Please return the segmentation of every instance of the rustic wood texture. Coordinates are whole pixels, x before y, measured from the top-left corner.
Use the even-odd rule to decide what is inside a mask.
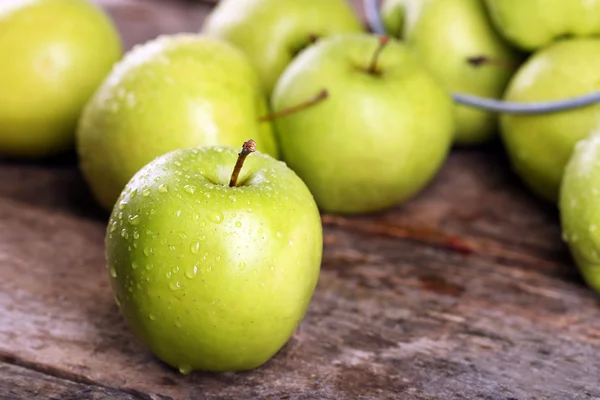
[[[106,216],[95,206],[77,170],[73,156],[42,163],[0,162],[0,399],[170,399],[223,399],[254,398],[336,399],[600,399],[600,310],[597,297],[582,283],[561,240],[556,210],[534,199],[513,176],[498,143],[477,150],[455,149],[435,181],[410,203],[376,215],[348,218],[324,214],[325,251],[319,284],[306,317],[297,335],[267,365],[250,372],[183,376],[159,362],[128,331],[114,303],[104,263],[103,246]],[[121,28],[128,48],[163,32],[195,31],[210,6],[199,2],[102,0]]]

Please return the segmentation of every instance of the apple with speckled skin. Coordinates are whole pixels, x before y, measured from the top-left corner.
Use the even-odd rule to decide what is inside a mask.
[[[107,209],[111,209],[119,194],[130,179],[139,169],[158,156],[176,149],[204,145],[239,145],[249,136],[255,138],[261,151],[277,157],[278,152],[270,122],[261,122],[260,118],[268,113],[267,102],[260,88],[256,74],[248,60],[240,50],[221,40],[193,34],[178,34],[163,36],[138,46],[132,50],[119,62],[96,92],[84,110],[77,132],[77,148],[82,172],[99,203]]]
[[[595,291],[600,293],[600,129],[585,139],[578,142],[566,167],[561,185],[559,201],[559,207],[564,240],[567,244],[576,263],[586,283]]]
[[[347,0],[221,0],[205,21],[202,28],[203,33],[229,41],[245,52],[258,72],[263,89],[269,96],[283,70],[298,53],[318,38],[343,33],[364,31],[363,25]]]
[[[126,186],[112,212],[106,233],[106,257],[116,301],[136,336],[162,360],[186,374],[193,370],[216,371],[236,371],[256,368],[272,357],[289,339],[303,318],[318,280],[322,251],[322,227],[319,213],[311,193],[299,177],[282,162],[259,152],[252,153],[253,141],[247,141],[242,149],[224,146],[208,146],[176,150],[159,157],[141,169]]]
[[[556,202],[564,168],[577,141],[587,136],[600,125],[600,104],[554,113],[526,115],[504,114],[500,117],[501,135],[507,151],[512,167],[530,189],[540,197],[551,202]],[[512,79],[504,96],[506,100],[518,102],[539,102],[563,99],[588,94],[600,88],[600,39],[572,39],[554,43],[531,56],[520,68]]]
[[[52,156],[72,149],[78,117],[85,104],[122,54],[120,37],[112,21],[100,8],[85,0],[1,0],[0,8],[0,155],[16,158],[34,158]]]

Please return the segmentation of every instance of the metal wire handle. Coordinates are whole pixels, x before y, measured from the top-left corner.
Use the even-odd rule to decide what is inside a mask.
[[[549,113],[568,110],[582,107],[594,104],[600,102],[600,90],[589,94],[562,100],[543,102],[534,102],[526,103],[510,102],[461,93],[453,92],[452,96],[455,102],[461,104],[488,111],[513,114],[534,114]],[[385,35],[386,33],[380,14],[378,0],[363,0],[365,15],[370,30],[377,34]]]

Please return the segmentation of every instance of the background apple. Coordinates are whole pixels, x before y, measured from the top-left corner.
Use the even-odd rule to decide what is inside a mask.
[[[363,31],[362,25],[346,0],[221,0],[205,21],[202,30],[205,33],[223,38],[233,43],[246,53],[258,71],[265,93],[270,94],[278,78],[285,68],[298,52],[310,44],[316,38],[339,33]]]
[[[504,41],[492,27],[481,0],[384,0],[382,4],[382,18],[387,32],[396,37],[402,38],[426,66],[445,86],[447,90],[461,92],[491,98],[501,98],[507,83],[519,64],[519,57]],[[494,133],[497,120],[496,114],[457,104],[455,142],[462,144],[480,143],[490,138]],[[486,60],[480,65],[468,62],[475,59]]]
[[[500,118],[502,137],[514,169],[531,189],[541,197],[554,202],[557,198],[564,167],[570,156],[575,143],[589,134],[600,124],[600,104],[557,113],[525,115],[505,114]],[[505,99],[510,101],[529,102],[563,99],[588,93],[600,89],[600,39],[572,39],[555,43],[533,55],[519,70],[509,84]]]
[[[322,252],[322,228],[318,209],[307,187],[285,164],[265,154],[256,153],[248,156],[235,186],[229,185],[239,149],[225,146],[204,146],[200,148],[179,149],[157,158],[141,169],[126,186],[112,212],[106,235],[107,260],[117,304],[136,335],[162,360],[186,374],[193,370],[225,371],[253,369],[269,359],[286,343],[304,316],[318,279]]]
[[[593,0],[484,0],[490,15],[497,29],[509,40],[515,45],[525,50],[537,50],[564,36],[590,36],[600,34],[600,2]]]
[[[112,22],[101,9],[84,0],[35,0],[31,1],[1,0],[0,6],[0,155],[12,157],[39,157],[55,155],[72,147],[78,118],[81,110],[99,84],[122,54],[120,38]]]
[[[588,285],[595,291],[600,292],[600,153],[600,130],[578,143],[566,167],[561,187],[559,205],[563,234],[563,238],[569,247],[575,261]]]
[[[128,180],[143,166],[159,155],[178,148],[220,144],[233,145],[240,143],[248,136],[254,137],[259,144],[259,149],[276,157],[278,152],[269,122],[259,122],[259,118],[267,113],[267,103],[260,90],[256,75],[243,53],[224,41],[192,34],[180,34],[160,37],[134,49],[118,64],[95,94],[83,113],[78,131],[78,151],[82,170],[93,192],[103,206],[110,209]]]
[[[360,33],[339,35],[322,39],[301,53],[288,67],[277,84],[272,99],[272,108],[275,114],[306,101],[325,89],[328,94],[326,98],[302,110],[275,119],[276,129],[284,160],[306,182],[321,209],[328,212],[358,213],[380,210],[405,200],[420,190],[439,169],[449,149],[454,129],[453,108],[450,96],[413,56],[407,47],[392,38],[384,48],[377,36]]]

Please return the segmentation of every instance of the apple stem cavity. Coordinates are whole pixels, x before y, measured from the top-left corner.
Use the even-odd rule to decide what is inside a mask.
[[[264,116],[259,119],[259,122],[266,122],[290,115],[297,112],[305,109],[326,99],[329,95],[328,90],[322,89],[317,95],[305,102],[299,104],[268,115]]]
[[[510,65],[505,61],[501,59],[498,59],[485,56],[473,56],[466,59],[467,63],[474,67],[480,67],[486,65],[492,65],[504,68],[510,68]]]
[[[229,187],[233,187],[236,186],[237,181],[245,160],[247,156],[251,153],[256,151],[256,144],[254,140],[250,139],[243,144],[241,152],[238,154],[238,158],[236,163],[229,183]]]
[[[377,68],[377,64],[381,53],[389,41],[389,37],[384,35],[380,36],[379,37],[378,46],[374,53],[369,66],[366,71],[371,74],[378,74],[379,72]]]

